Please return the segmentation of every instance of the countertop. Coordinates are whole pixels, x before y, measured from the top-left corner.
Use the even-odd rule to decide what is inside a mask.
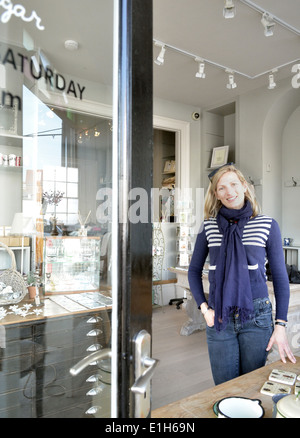
[[[272,418],[273,402],[271,396],[260,393],[260,389],[267,380],[270,373],[273,369],[278,369],[293,372],[300,376],[300,357],[296,357],[297,361],[295,365],[288,361],[285,365],[282,361],[277,361],[267,365],[254,371],[194,395],[190,396],[157,409],[153,410],[151,414],[152,418],[217,418],[213,411],[213,405],[218,401],[225,397],[232,396],[238,396],[261,400],[262,405],[265,411],[264,418]],[[292,386],[292,394],[294,390],[294,386]]]
[[[85,292],[77,294],[52,295],[54,296],[46,295],[42,300],[44,305],[40,306],[35,305],[34,299],[29,299],[27,295],[21,302],[11,305],[0,306],[0,326],[5,325],[28,322],[35,322],[42,319],[49,318],[53,318],[57,317],[83,313],[88,313],[93,311],[110,310],[112,307],[112,302],[109,294],[105,291],[101,292]]]

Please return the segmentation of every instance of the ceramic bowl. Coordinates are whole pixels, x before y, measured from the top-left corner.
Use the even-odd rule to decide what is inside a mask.
[[[257,399],[252,399],[241,397],[228,397],[219,401],[217,406],[218,414],[218,418],[262,418],[264,414],[264,410],[261,405],[261,401]]]
[[[276,418],[300,418],[300,399],[299,394],[292,394],[278,400],[277,405],[277,409]]]

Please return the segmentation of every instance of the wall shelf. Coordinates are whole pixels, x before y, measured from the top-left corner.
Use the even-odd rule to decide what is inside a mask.
[[[285,259],[285,263],[291,265],[296,265],[298,271],[299,269],[300,271],[300,256],[299,258],[300,247],[294,246],[283,246],[284,253]]]

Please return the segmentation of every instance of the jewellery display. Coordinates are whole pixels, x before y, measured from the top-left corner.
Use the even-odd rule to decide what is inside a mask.
[[[45,238],[44,252],[46,261],[44,274],[45,278],[45,292],[49,293],[73,291],[90,291],[98,290],[100,286],[100,236],[96,237],[66,237],[68,236],[59,237],[50,236]]]

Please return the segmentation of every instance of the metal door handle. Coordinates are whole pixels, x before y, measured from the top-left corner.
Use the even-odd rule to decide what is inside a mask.
[[[135,383],[130,387],[131,391],[134,395],[134,401],[133,405],[134,409],[134,418],[146,418],[149,416],[151,408],[151,378],[153,377],[154,371],[159,361],[150,357],[151,355],[151,335],[145,330],[141,330],[135,337],[133,340],[134,344],[134,357],[135,379]]]
[[[147,389],[147,386],[152,378],[154,373],[155,368],[157,365],[159,361],[153,358],[145,357],[144,357],[142,365],[146,368],[146,371],[139,377],[131,388],[131,391],[136,394],[145,394]]]
[[[106,358],[111,358],[111,350],[109,349],[102,349],[104,350],[97,351],[87,356],[81,360],[75,365],[70,369],[70,373],[73,377],[77,375],[84,369],[88,366],[95,361]]]

